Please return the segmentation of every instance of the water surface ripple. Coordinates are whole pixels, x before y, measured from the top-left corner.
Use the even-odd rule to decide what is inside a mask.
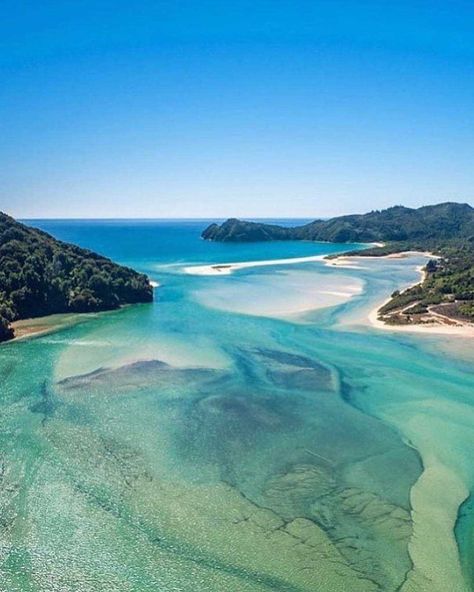
[[[0,589],[12,592],[100,591],[121,592],[231,591],[240,592],[372,592],[466,592],[473,589],[472,443],[474,439],[473,372],[468,343],[459,338],[443,339],[369,329],[366,314],[392,291],[416,281],[423,258],[368,262],[355,268],[332,268],[317,260],[277,266],[247,267],[221,277],[183,273],[191,265],[311,256],[342,250],[347,246],[304,243],[273,243],[266,245],[218,245],[198,240],[204,222],[44,222],[38,224],[58,237],[94,249],[146,272],[159,284],[155,302],[94,317],[62,331],[0,347],[1,394],[0,435]]]

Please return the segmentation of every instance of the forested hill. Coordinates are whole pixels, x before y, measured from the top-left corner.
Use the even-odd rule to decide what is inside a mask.
[[[307,240],[338,242],[383,242],[384,246],[350,252],[345,255],[378,256],[410,250],[430,251],[437,255],[438,259],[430,261],[426,267],[425,281],[400,293],[395,291],[390,301],[379,312],[381,319],[391,324],[432,323],[434,315],[443,316],[448,322],[465,321],[474,321],[474,209],[467,204],[445,203],[414,209],[398,206],[362,215],[343,216],[324,221],[319,220],[294,228],[229,219],[221,225],[213,224],[202,233],[203,238],[210,240],[236,242],[242,241]]]
[[[95,253],[57,240],[45,232],[27,226],[0,212],[0,341],[14,337],[10,324],[14,320],[64,312],[89,312],[114,309],[124,304],[153,301],[153,289],[147,277]]]
[[[212,224],[201,234],[204,239],[227,242],[251,242],[281,240],[305,240],[339,242],[376,242],[423,241],[444,240],[474,237],[474,209],[467,204],[462,204],[449,202],[415,209],[398,206],[361,215],[349,215],[337,217],[327,220],[317,220],[302,226],[290,228],[267,224],[230,219],[220,225]]]

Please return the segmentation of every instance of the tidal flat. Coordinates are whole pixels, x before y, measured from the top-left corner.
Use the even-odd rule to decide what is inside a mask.
[[[323,244],[221,245],[198,241],[202,223],[150,228],[126,222],[101,229],[100,240],[104,253],[151,275],[160,284],[153,304],[126,308],[30,341],[13,342],[0,349],[1,393],[0,582],[8,592],[75,590],[85,592],[217,591],[340,592],[352,591],[467,592],[473,589],[472,564],[473,516],[469,502],[473,487],[474,379],[469,340],[458,339],[453,350],[429,337],[380,331],[367,324],[367,313],[393,290],[415,282],[423,257],[377,262],[364,269],[325,266],[321,260],[239,269],[222,277],[182,273],[188,266],[324,255],[348,247]],[[54,223],[56,236],[94,249],[98,229]],[[315,293],[345,291],[352,297],[321,302]],[[291,303],[291,314],[273,314],[281,304]],[[128,235],[126,253],[117,246],[124,232]],[[169,247],[169,236],[180,237],[180,247]]]

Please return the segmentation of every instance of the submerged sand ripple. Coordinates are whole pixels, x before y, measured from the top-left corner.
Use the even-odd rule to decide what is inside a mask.
[[[396,590],[411,566],[406,548],[413,526],[402,494],[387,491],[382,463],[405,464],[404,472],[417,472],[416,457],[387,427],[349,407],[341,398],[338,372],[318,360],[289,351],[259,348],[238,353],[253,389],[233,381],[226,372],[203,368],[175,368],[157,360],[139,361],[64,379],[53,389],[57,407],[40,430],[45,454],[26,491],[28,514],[20,523],[30,563],[28,570],[38,590],[70,589],[76,581],[81,591],[98,590],[106,578],[109,591],[172,589],[197,592],[210,590],[306,592]],[[251,475],[255,466],[260,474]]]

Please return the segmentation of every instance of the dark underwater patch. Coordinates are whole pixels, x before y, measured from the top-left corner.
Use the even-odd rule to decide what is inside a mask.
[[[66,378],[58,382],[58,386],[65,391],[71,391],[85,389],[114,391],[129,390],[137,388],[146,388],[156,386],[173,386],[186,385],[193,382],[211,381],[221,377],[223,373],[219,370],[204,368],[177,368],[159,360],[141,360],[115,368],[102,367],[88,373]]]
[[[305,356],[282,351],[267,349],[257,349],[254,353],[266,366],[265,372],[267,379],[277,386],[285,389],[296,390],[314,391],[316,390],[333,391],[337,388],[334,372],[326,366],[318,361]]]
[[[40,392],[40,399],[36,402],[32,404],[29,408],[31,412],[43,415],[42,423],[44,424],[48,418],[52,417],[57,407],[57,403],[54,398],[54,396],[48,386],[45,380],[41,385]]]

